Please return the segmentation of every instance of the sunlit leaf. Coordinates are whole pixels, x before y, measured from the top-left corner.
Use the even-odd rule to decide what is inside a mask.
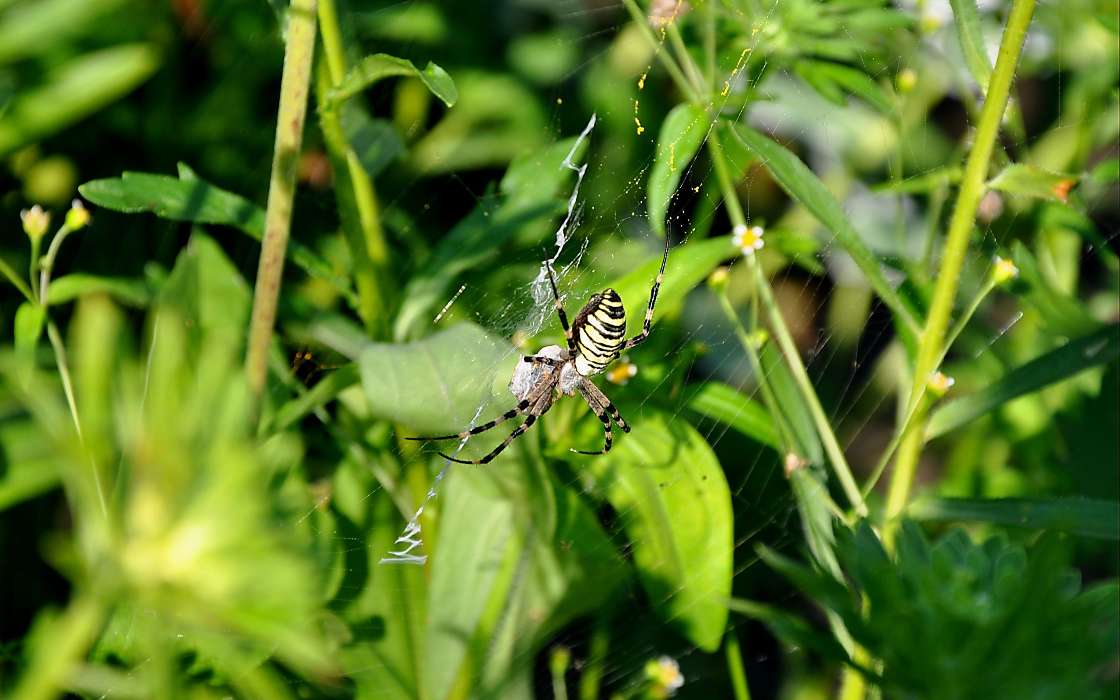
[[[59,45],[89,30],[91,24],[102,19],[104,14],[124,4],[128,0],[35,0],[18,4],[0,14],[0,64],[27,57],[45,54],[56,49]]]
[[[1120,324],[1112,324],[1086,336],[1081,337],[1043,355],[1011,371],[995,383],[975,393],[950,401],[935,411],[927,428],[927,438],[937,437],[962,426],[1016,398],[1039,390],[1092,367],[1114,361],[1120,356]]]
[[[907,515],[919,521],[946,522],[985,522],[1030,529],[1051,529],[1088,537],[1120,540],[1120,505],[1115,501],[1084,498],[1003,498],[997,499],[921,498],[907,507]]]
[[[746,436],[777,450],[781,449],[780,442],[771,418],[764,407],[757,401],[724,384],[709,381],[692,387],[688,392],[686,403],[688,409],[707,418],[724,423]]]
[[[720,645],[727,616],[725,599],[730,593],[732,566],[732,516],[730,492],[721,466],[703,438],[687,423],[648,409],[634,420],[632,432],[618,442],[613,451],[592,465],[609,502],[619,514],[632,547],[639,578],[651,602],[663,619],[678,627],[687,638],[705,651],[714,651]]]
[[[659,133],[656,154],[647,184],[648,218],[653,229],[664,235],[666,226],[665,217],[682,175],[686,171],[712,125],[706,112],[701,106],[690,104],[681,104],[672,109],[663,122]]]
[[[374,54],[365,57],[357,65],[352,68],[338,85],[329,92],[328,99],[330,103],[337,104],[365,90],[385,78],[400,76],[419,78],[430,91],[448,107],[453,106],[458,98],[458,92],[454,82],[444,69],[430,61],[422,71],[410,61],[386,54]]]
[[[1078,178],[1074,176],[1051,172],[1033,165],[1018,163],[1014,163],[1007,166],[987,184],[991,188],[1010,193],[1065,203],[1068,199],[1069,191],[1078,183]]]

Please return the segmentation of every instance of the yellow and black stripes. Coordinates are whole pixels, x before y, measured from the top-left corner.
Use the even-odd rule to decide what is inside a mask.
[[[573,326],[573,333],[576,346],[576,369],[582,376],[589,376],[603,371],[617,356],[625,342],[625,311],[621,298],[613,289],[607,289],[591,298],[587,305],[580,311]]]

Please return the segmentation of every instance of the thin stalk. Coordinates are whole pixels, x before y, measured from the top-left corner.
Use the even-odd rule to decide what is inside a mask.
[[[53,238],[47,252],[40,261],[33,261],[31,270],[34,270],[37,264],[39,271],[39,278],[37,287],[38,301],[45,309],[47,305],[47,294],[51,276],[53,272],[53,267],[62,243],[71,232],[70,226],[63,225]],[[33,245],[33,254],[37,254],[38,245]],[[32,272],[32,279],[34,282],[34,276]]]
[[[258,398],[263,392],[267,376],[268,354],[275,322],[284,261],[290,230],[297,170],[307,106],[316,33],[316,0],[292,0],[289,15],[272,167],[265,223],[265,230],[255,289],[246,363],[249,386]]]
[[[729,628],[725,634],[725,650],[731,683],[735,700],[750,700],[750,693],[746,675],[742,660],[742,655],[738,639],[734,630]]]
[[[49,625],[49,644],[40,645],[29,661],[25,671],[11,697],[15,700],[46,700],[59,696],[66,687],[67,680],[79,660],[86,654],[106,616],[105,607],[90,594],[78,594],[69,604],[61,616]]]
[[[37,297],[23,280],[19,276],[11,266],[4,260],[0,257],[0,273],[29,301],[34,302]]]
[[[867,514],[867,509],[857,485],[826,415],[821,405],[803,364],[796,346],[773,297],[769,284],[755,256],[749,256],[748,265],[753,271],[757,290],[780,348],[797,386],[807,405],[823,445],[839,481],[850,503],[862,517]],[[746,226],[746,220],[729,174],[717,128],[709,133],[708,146],[730,219],[735,226]]]
[[[593,623],[587,659],[579,684],[579,694],[580,700],[597,700],[600,696],[600,688],[605,664],[610,644],[610,614],[604,613],[597,616]]]
[[[698,97],[684,74],[669,53],[663,50],[663,43],[657,39],[649,25],[648,17],[638,7],[635,0],[621,0],[642,34],[653,49],[658,59],[669,74],[673,81],[681,91],[691,102],[698,102]]]
[[[929,314],[920,341],[909,402],[910,407],[915,406],[926,382],[945,351],[944,341],[956,295],[959,277],[968,247],[977,209],[985,190],[985,179],[1023,44],[1033,13],[1036,0],[1014,0],[980,117],[972,149],[967,159],[949,228]],[[902,440],[887,499],[886,515],[889,525],[903,512],[908,501],[924,439],[926,412],[920,410],[915,417],[914,425]],[[884,532],[888,547],[893,537],[893,525]]]
[[[31,284],[31,292],[34,297],[39,298],[39,289],[36,272],[39,266],[39,257],[41,242],[41,238],[37,236],[31,238],[31,247],[28,278]]]
[[[688,51],[681,35],[677,23],[679,18],[675,17],[668,24],[666,29],[670,43],[678,56],[678,60],[684,67],[684,71],[691,81],[696,95],[700,96],[707,92],[706,82],[699,68]]]
[[[388,280],[390,255],[381,221],[380,205],[372,179],[343,133],[341,118],[342,103],[328,105],[325,94],[344,80],[348,67],[335,0],[319,0],[318,13],[326,71],[320,74],[318,96],[320,125],[337,171],[342,169],[336,188],[340,208],[350,215],[344,217],[344,227],[347,231],[347,242],[354,260],[354,274],[359,296],[359,313],[368,332],[378,334],[386,328],[388,300],[391,295],[391,285]]]

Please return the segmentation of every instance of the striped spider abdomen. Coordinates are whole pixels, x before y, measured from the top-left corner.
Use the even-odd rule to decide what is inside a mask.
[[[581,376],[590,376],[600,373],[617,357],[625,342],[626,323],[624,306],[621,298],[615,290],[609,288],[592,297],[575,318],[572,329],[576,346],[575,367]]]

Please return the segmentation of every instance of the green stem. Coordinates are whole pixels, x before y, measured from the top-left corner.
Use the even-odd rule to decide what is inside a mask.
[[[579,684],[579,696],[581,700],[597,700],[600,696],[600,689],[604,667],[608,655],[610,640],[610,618],[609,613],[603,612],[596,617],[593,623],[587,659]]]
[[[849,501],[859,515],[866,515],[867,509],[843,452],[821,405],[803,364],[796,346],[773,297],[769,284],[755,256],[748,256],[748,265],[753,271],[756,287],[776,339],[797,386],[807,405],[823,445],[839,481]],[[728,171],[717,128],[709,133],[708,146],[730,219],[735,226],[747,226],[746,220]]]
[[[29,301],[34,302],[37,297],[9,264],[2,258],[0,258],[0,273]]]
[[[37,289],[39,303],[45,308],[47,307],[48,288],[53,271],[53,267],[62,243],[72,230],[64,224],[53,238],[46,254],[41,260],[37,262],[39,270],[39,279]],[[33,246],[33,252],[37,254],[37,246]],[[37,263],[32,262],[32,271]],[[34,275],[31,276],[34,282]]]
[[[668,23],[666,30],[670,42],[678,57],[678,61],[684,66],[684,71],[690,80],[696,95],[702,95],[707,91],[706,82],[699,68],[688,51],[679,30],[677,16]]]
[[[345,136],[341,120],[342,103],[329,103],[325,96],[330,89],[340,84],[346,76],[347,63],[335,0],[319,0],[318,11],[326,69],[318,78],[318,97],[320,125],[338,177],[336,192],[353,261],[354,274],[359,296],[359,313],[367,330],[377,336],[387,329],[387,310],[391,289],[389,278],[389,251],[381,221],[380,207],[373,181]]]
[[[684,74],[669,53],[663,50],[663,43],[657,39],[649,25],[648,17],[638,7],[635,0],[621,0],[642,34],[653,49],[658,59],[669,74],[671,78],[681,92],[692,102],[699,102],[698,97]]]
[[[31,238],[31,248],[28,278],[31,284],[31,293],[35,298],[39,298],[39,288],[36,275],[39,265],[39,257],[41,242],[41,238],[37,236]]]
[[[36,646],[23,675],[11,696],[13,700],[46,700],[57,697],[66,686],[68,677],[77,663],[87,652],[105,618],[106,610],[92,595],[80,594],[72,600],[60,617],[50,623],[44,643]]]
[[[944,341],[956,295],[958,282],[969,243],[977,209],[985,190],[985,179],[1023,44],[1035,5],[1035,0],[1014,0],[980,117],[971,152],[967,158],[955,206],[950,222],[941,264],[938,273],[929,315],[920,342],[908,404],[912,408],[917,405],[925,384],[945,351]],[[903,512],[908,501],[924,439],[926,411],[919,410],[912,426],[900,445],[898,458],[888,494],[886,513],[888,524],[885,539],[889,546],[893,531],[891,523]]]
[[[729,628],[725,634],[725,650],[731,683],[735,700],[750,700],[750,694],[745,671],[742,661],[742,654],[737,636],[733,629]]]
[[[310,84],[310,76],[316,36],[316,0],[292,0],[288,16],[288,26],[272,167],[265,222],[265,230],[255,288],[246,364],[249,387],[258,398],[263,392],[267,376],[268,354],[275,322],[284,261],[290,230],[296,179]]]

